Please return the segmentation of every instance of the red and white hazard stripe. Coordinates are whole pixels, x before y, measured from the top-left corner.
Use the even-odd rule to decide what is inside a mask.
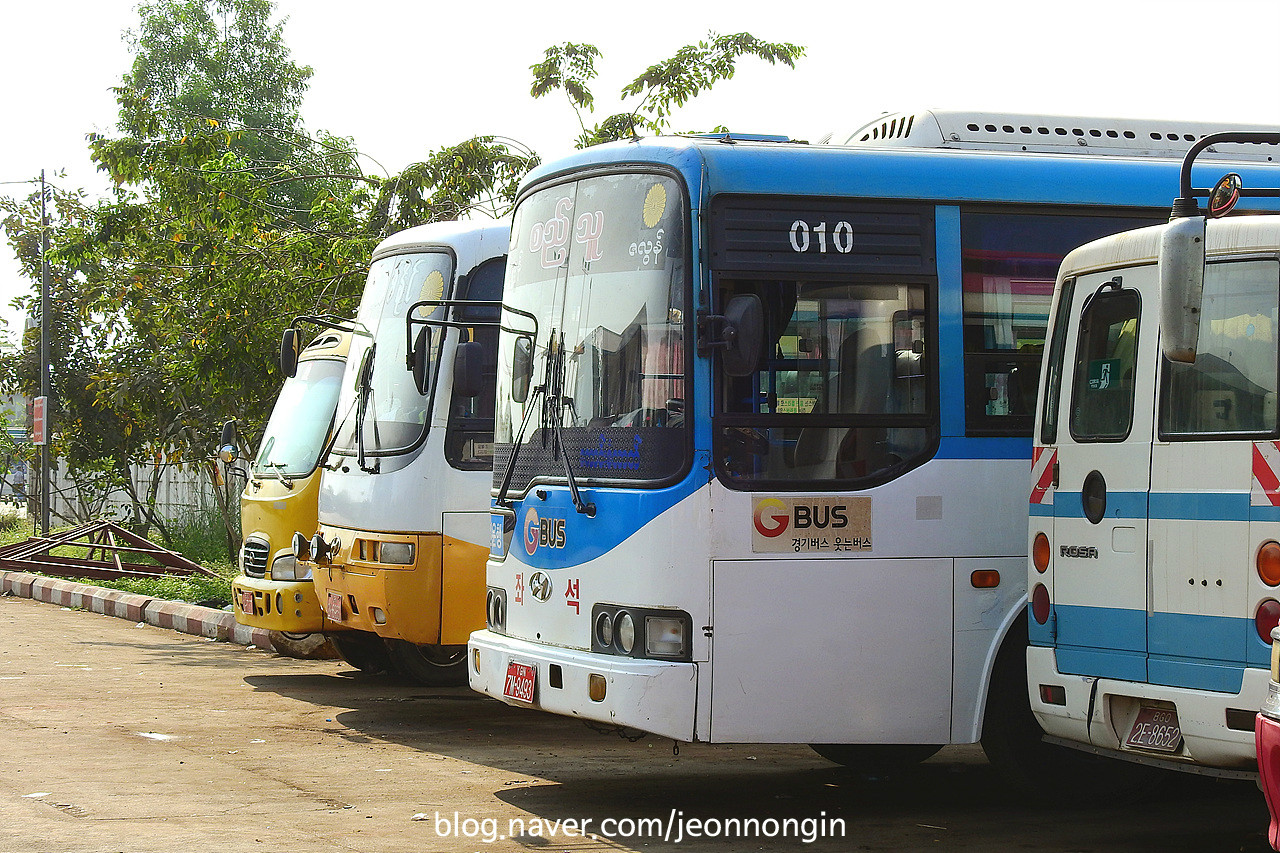
[[[1280,442],[1272,441],[1260,441],[1253,444],[1252,464],[1251,505],[1258,506],[1280,506]]]
[[[1052,481],[1054,465],[1056,461],[1057,450],[1045,447],[1037,446],[1033,448],[1032,477],[1032,488],[1030,496],[1030,503],[1037,504],[1052,505],[1053,501]]]

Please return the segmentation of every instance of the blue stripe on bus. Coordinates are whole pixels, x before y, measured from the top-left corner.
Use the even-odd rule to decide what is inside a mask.
[[[1141,651],[1145,654],[1147,643],[1146,611],[1120,608],[1059,604],[1055,606],[1059,642],[1068,645],[1084,645],[1086,640],[1090,648],[1100,646],[1110,650]]]
[[[971,437],[949,436],[944,434],[935,458],[943,459],[976,460],[1025,460],[1027,465],[1027,488],[1030,488],[1031,440],[1026,437]]]
[[[1150,499],[1150,516],[1157,519],[1174,520],[1201,520],[1244,521],[1250,517],[1250,495],[1246,493],[1170,493],[1152,492]]]
[[[1145,519],[1147,515],[1148,492],[1129,492],[1107,491],[1105,517],[1109,519]],[[1077,492],[1058,490],[1054,497],[1054,516],[1061,518],[1084,519],[1083,504]]]
[[[1075,647],[1059,644],[1055,651],[1058,671],[1064,674],[1115,679],[1145,684],[1147,664],[1145,653],[1086,647]]]
[[[963,349],[963,282],[962,275],[960,211],[958,207],[940,205],[935,208],[935,246],[938,287],[937,291],[939,326],[937,351],[941,353],[961,353]],[[941,436],[964,436],[965,423],[963,358],[941,358],[939,366],[940,407],[941,411]],[[1030,455],[1029,441],[1025,455]]]
[[[1049,517],[1051,518],[1055,516],[1055,504],[1045,504],[1031,503],[1029,506],[1029,515],[1032,517]]]
[[[1144,492],[1108,492],[1106,518],[1133,519],[1147,518],[1172,521],[1259,521],[1280,522],[1280,506],[1251,506],[1251,495],[1246,492],[1198,492],[1194,493]],[[1058,490],[1053,505],[1030,505],[1029,514],[1035,516],[1052,516],[1077,519],[1084,518],[1083,507],[1075,491]]]
[[[533,489],[525,499],[515,504],[516,526],[509,548],[509,555],[534,568],[551,569],[571,568],[597,558],[615,548],[649,522],[690,496],[707,483],[706,478],[690,475],[675,485],[665,489],[581,488],[583,501],[596,503],[595,517],[577,513],[567,486],[541,486]],[[538,543],[538,523],[544,520],[563,520],[563,537],[555,536],[562,543],[556,548]],[[531,555],[525,538],[532,528],[535,544]],[[706,465],[706,455],[699,454],[694,457]],[[545,499],[536,498],[537,494],[545,494]]]
[[[1116,679],[1178,688],[1239,693],[1245,668],[1268,669],[1271,647],[1258,636],[1252,618],[1168,613],[1159,611],[1148,618],[1146,611],[1061,604],[1054,606],[1055,631],[1050,634],[1049,626],[1039,626],[1031,619],[1033,644],[1053,646],[1055,634],[1058,670],[1065,674]]]

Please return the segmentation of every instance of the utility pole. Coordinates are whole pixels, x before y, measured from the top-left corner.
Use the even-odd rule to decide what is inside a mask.
[[[44,169],[40,175],[41,188],[41,228],[40,369],[40,393],[45,402],[45,417],[44,426],[45,440],[40,449],[40,531],[42,536],[47,536],[49,527],[51,490],[49,440],[52,435],[51,423],[52,407],[49,403],[50,379],[49,349],[51,331],[49,321],[50,304],[47,255],[49,244],[49,221],[47,209],[47,188]]]

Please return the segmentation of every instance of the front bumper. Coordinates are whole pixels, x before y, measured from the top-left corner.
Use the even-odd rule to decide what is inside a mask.
[[[314,633],[329,629],[319,605],[314,585],[311,581],[276,581],[240,575],[233,580],[232,587],[235,617],[239,623],[250,627],[289,633]]]
[[[472,634],[468,644],[468,671],[471,688],[513,706],[533,707],[550,712],[643,731],[687,742],[697,740],[695,727],[698,673],[698,663],[635,659],[541,645],[481,630]],[[536,683],[533,704],[504,697],[503,690],[510,661],[536,666]],[[594,674],[604,677],[607,690],[602,701],[593,701],[589,694],[589,677]]]
[[[1254,730],[1227,727],[1228,709],[1247,720],[1248,710],[1262,707],[1270,675],[1263,669],[1245,668],[1241,689],[1235,694],[1065,674],[1058,672],[1054,649],[1034,646],[1028,649],[1028,684],[1032,710],[1047,735],[1102,750],[1134,756],[1146,761],[1171,765],[1191,765],[1228,770],[1253,771],[1257,765]],[[1141,704],[1158,703],[1176,708],[1183,741],[1176,752],[1166,753],[1132,748],[1123,745]],[[1040,685],[1059,686],[1065,690],[1065,704],[1046,703],[1040,695]]]
[[[326,624],[348,629],[365,631],[389,639],[401,639],[415,644],[432,645],[440,643],[439,604],[440,600],[439,573],[406,566],[395,569],[361,567],[351,568],[335,564],[330,566],[315,566],[313,572],[320,607],[326,611]],[[337,605],[329,606],[331,594],[338,597]]]

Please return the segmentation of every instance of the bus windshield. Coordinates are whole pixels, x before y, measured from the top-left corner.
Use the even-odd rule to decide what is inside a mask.
[[[296,375],[285,382],[279,394],[265,431],[253,469],[255,475],[305,476],[314,470],[332,422],[344,363],[334,359],[312,359],[299,362]]]
[[[343,455],[365,454],[375,456],[403,453],[417,447],[426,432],[429,419],[430,395],[419,395],[406,362],[406,315],[410,306],[419,300],[441,299],[452,274],[452,258],[444,252],[422,252],[381,258],[373,263],[357,315],[357,332],[353,338],[340,410],[343,416],[333,452]],[[436,334],[436,345],[429,350],[428,375],[434,376],[442,336]]]
[[[684,418],[687,275],[683,194],[675,180],[652,175],[629,174],[594,177],[541,190],[525,199],[515,215],[507,278],[506,305],[537,317],[537,336],[505,334],[498,354],[501,363],[495,430],[495,482],[501,482],[514,444],[524,433],[511,486],[521,490],[537,477],[562,477],[565,463],[557,458],[551,433],[557,426],[574,475],[590,479],[659,481],[680,473],[688,456]],[[507,326],[533,325],[508,314]]]

